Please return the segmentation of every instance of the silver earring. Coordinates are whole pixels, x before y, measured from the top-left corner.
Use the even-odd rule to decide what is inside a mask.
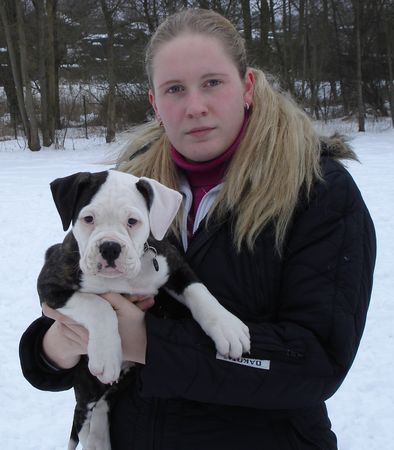
[[[250,106],[246,101],[244,105],[246,111],[249,111]]]

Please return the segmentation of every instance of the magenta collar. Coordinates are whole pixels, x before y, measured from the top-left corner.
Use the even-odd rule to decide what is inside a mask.
[[[228,163],[238,147],[248,123],[249,119],[249,114],[245,114],[244,121],[237,136],[231,145],[220,155],[212,160],[201,162],[197,162],[189,161],[175,149],[173,145],[170,146],[171,157],[175,164],[184,171],[192,187],[206,186],[211,188],[220,183],[228,166]]]

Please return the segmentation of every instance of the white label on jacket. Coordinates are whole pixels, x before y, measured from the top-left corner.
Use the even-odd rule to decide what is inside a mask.
[[[255,368],[259,369],[270,370],[270,360],[266,360],[254,359],[242,357],[235,359],[230,357],[224,356],[218,353],[216,355],[216,359],[218,359],[233,363]]]

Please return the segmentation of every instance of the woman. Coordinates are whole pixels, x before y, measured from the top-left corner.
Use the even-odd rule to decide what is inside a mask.
[[[141,363],[129,387],[119,395],[110,419],[112,449],[209,450],[238,450],[337,449],[336,438],[330,426],[324,402],[338,389],[353,362],[363,330],[371,291],[375,252],[375,237],[372,221],[358,189],[349,174],[337,160],[356,156],[338,140],[324,143],[316,134],[309,119],[289,98],[273,89],[261,71],[247,67],[244,43],[232,25],[220,15],[206,10],[185,10],[170,17],[158,28],[147,50],[146,64],[150,87],[149,98],[158,120],[140,129],[119,162],[118,169],[154,178],[185,193],[183,208],[176,220],[172,235],[201,279],[221,303],[248,325],[251,335],[251,355],[238,361],[224,360],[217,356],[213,344],[183,308],[160,292],[151,310],[152,299],[140,300],[140,308],[120,295],[110,294],[106,296],[117,312],[125,359]],[[26,378],[36,387],[46,390],[62,390],[72,387],[73,368],[86,349],[86,330],[46,307],[44,313],[56,321],[43,317],[32,324],[21,339],[21,363]]]

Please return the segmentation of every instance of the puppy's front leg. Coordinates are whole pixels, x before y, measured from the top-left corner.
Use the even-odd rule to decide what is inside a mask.
[[[193,317],[199,324],[208,336],[212,338],[215,343],[217,351],[223,355],[228,355],[233,358],[240,358],[242,354],[250,351],[250,337],[248,327],[239,319],[223,307],[202,283],[196,282],[186,287],[181,296],[175,295],[178,300],[190,309]]]
[[[116,314],[112,307],[108,302],[98,295],[86,293],[76,292],[70,298],[65,306],[58,309],[58,311],[86,327],[89,333],[88,352],[89,363],[88,364],[90,372],[98,378],[101,382],[106,384],[114,382],[118,379],[120,372],[122,360],[122,351],[121,342],[118,330],[118,323]]]

